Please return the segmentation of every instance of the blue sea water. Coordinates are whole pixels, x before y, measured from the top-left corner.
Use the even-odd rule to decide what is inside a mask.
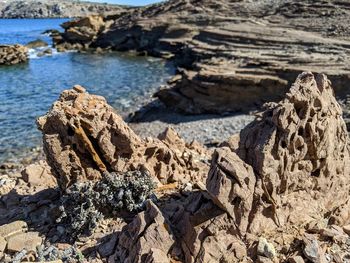
[[[45,114],[51,105],[58,97],[61,91],[77,84],[84,86],[91,93],[98,94],[106,97],[107,101],[120,112],[125,112],[135,107],[154,92],[160,84],[165,82],[174,72],[173,67],[158,59],[143,57],[138,57],[123,53],[93,54],[85,54],[74,52],[60,53],[54,52],[52,56],[37,57],[32,49],[30,63],[12,66],[0,66],[0,162],[10,161],[26,155],[30,149],[39,145],[41,141],[41,134],[36,128],[35,121],[37,117]],[[26,43],[39,38],[51,43],[50,37],[42,34],[46,29],[60,29],[60,25],[66,19],[16,19],[8,20],[0,19],[0,44]]]

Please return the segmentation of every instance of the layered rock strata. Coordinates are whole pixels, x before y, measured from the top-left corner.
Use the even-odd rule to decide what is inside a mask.
[[[267,101],[277,101],[281,99],[300,72],[308,70],[326,73],[333,83],[337,96],[343,97],[347,93],[346,84],[349,80],[349,60],[350,32],[346,26],[350,21],[350,12],[349,5],[343,1],[330,2],[318,1],[297,1],[293,0],[277,1],[250,1],[174,0],[141,8],[137,8],[115,16],[104,16],[104,28],[91,37],[82,26],[72,24],[55,42],[57,47],[81,48],[80,41],[67,33],[72,30],[80,32],[89,39],[84,44],[93,48],[110,48],[118,50],[136,50],[143,54],[172,58],[181,69],[178,75],[164,88],[155,95],[167,105],[185,112],[197,114],[206,112],[219,113],[230,111],[245,111],[260,105]]]
[[[22,63],[27,61],[28,59],[28,49],[25,47],[21,45],[15,44],[17,45],[0,45],[0,65],[12,65]]]

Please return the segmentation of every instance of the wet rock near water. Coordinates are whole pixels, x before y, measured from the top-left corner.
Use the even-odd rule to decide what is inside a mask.
[[[34,48],[47,47],[48,45],[48,43],[40,39],[36,39],[36,40],[31,41],[26,44],[26,47],[29,48]]]
[[[12,65],[26,62],[28,59],[28,49],[21,45],[18,44],[14,45],[0,45],[0,65]]]

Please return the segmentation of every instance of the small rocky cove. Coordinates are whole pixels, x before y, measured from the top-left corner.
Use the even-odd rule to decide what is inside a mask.
[[[350,34],[345,24],[350,21],[350,5],[345,1],[214,1],[209,0],[193,1],[171,0],[163,3],[102,15],[91,15],[62,23],[63,31],[51,31],[53,48],[62,54],[73,51],[78,54],[103,54],[107,56],[126,51],[142,57],[159,57],[174,64],[177,72],[158,89],[153,91],[153,98],[129,115],[89,88],[79,85],[61,91],[59,97],[35,120],[42,137],[42,144],[29,159],[21,163],[3,163],[0,168],[0,262],[84,262],[209,263],[214,262],[303,263],[350,262],[350,194],[349,101],[348,97]],[[28,63],[28,49],[40,48],[45,56],[51,48],[46,42],[36,40],[24,45],[0,45],[0,62],[7,69],[18,63]]]

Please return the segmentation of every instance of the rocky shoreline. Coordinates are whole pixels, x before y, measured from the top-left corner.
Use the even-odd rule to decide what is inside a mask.
[[[233,1],[185,1],[174,0],[142,8],[137,8],[115,16],[104,16],[98,23],[91,20],[83,25],[78,21],[65,24],[65,32],[59,37],[54,38],[55,45],[63,50],[92,48],[122,50],[135,50],[140,54],[145,54],[172,59],[179,68],[177,76],[155,95],[169,107],[189,114],[220,113],[231,111],[247,111],[260,106],[267,101],[278,101],[300,72],[307,70],[326,73],[332,81],[337,97],[342,98],[347,94],[346,84],[349,80],[349,51],[350,42],[348,29],[344,25],[349,22],[350,7],[346,1],[329,2],[319,1],[306,1],[302,3],[293,0],[275,1]]]
[[[348,98],[350,35],[344,24],[350,22],[350,5],[345,1],[248,1],[174,0],[109,16],[94,15],[63,23],[64,32],[53,37],[57,50],[135,51],[139,54],[157,56],[173,60],[179,73],[154,95],[161,101],[153,101],[126,121],[101,96],[90,94],[79,85],[64,91],[46,114],[36,121],[42,134],[44,156],[38,152],[33,163],[21,166],[8,164],[0,168],[0,261],[5,262],[159,262],[208,263],[212,262],[305,263],[348,262],[350,258],[350,178],[350,144],[346,121],[350,119]],[[328,76],[316,72],[326,72]]]
[[[45,0],[38,1],[32,0],[0,0],[0,18],[12,19],[13,18],[62,18],[85,17],[83,16],[102,14],[100,15],[114,14],[118,13],[123,12],[124,9],[128,9],[128,7],[109,4],[96,3],[85,1],[63,0],[55,0],[51,1]]]
[[[238,134],[233,134],[230,139],[211,149],[195,141],[187,144],[173,129],[168,128],[156,137],[143,138],[137,135],[107,103],[103,97],[90,94],[80,85],[64,91],[48,112],[37,120],[38,126],[43,135],[43,147],[47,161],[39,160],[21,169],[3,174],[0,181],[0,257],[3,262],[209,262],[346,262],[349,258],[350,223],[349,218],[349,139],[341,109],[335,98],[331,84],[325,75],[301,73],[282,101],[267,104],[262,112]]]

